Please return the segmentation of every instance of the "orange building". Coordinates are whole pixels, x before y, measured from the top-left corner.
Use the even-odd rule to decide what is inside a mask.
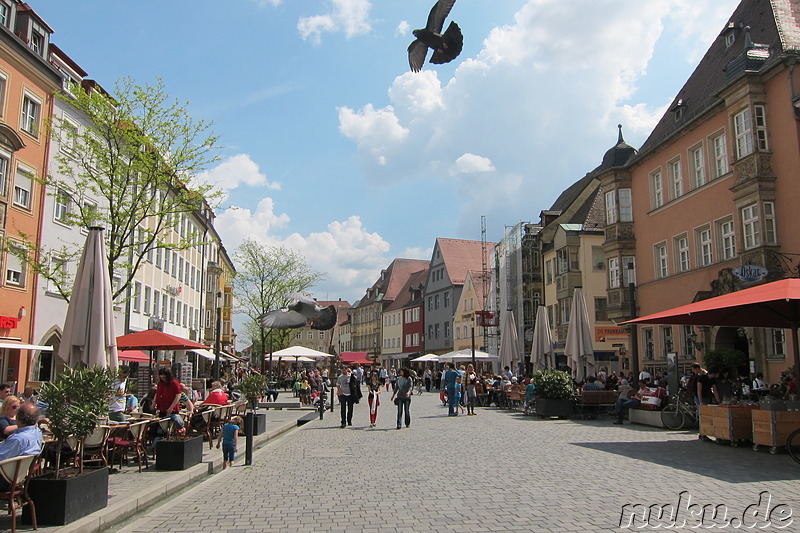
[[[603,179],[608,220],[615,222],[604,246],[606,258],[635,254],[635,277],[640,316],[780,278],[799,275],[800,233],[793,230],[800,193],[800,70],[794,67],[800,52],[800,3],[795,0],[743,0],[642,147],[619,170]],[[709,351],[739,350],[748,356],[750,372],[764,372],[766,381],[775,383],[787,365],[788,335],[781,329],[666,326],[639,327],[640,366],[651,371],[666,369],[666,353],[675,352],[683,369]],[[763,274],[760,279],[739,275],[744,265]],[[625,307],[621,304],[616,316],[625,318]],[[628,230],[620,232],[622,221]]]
[[[31,342],[32,323],[37,278],[25,262],[22,244],[22,235],[31,241],[39,242],[44,188],[39,180],[46,178],[48,141],[46,125],[52,111],[54,93],[62,88],[62,75],[46,60],[51,28],[25,3],[11,2],[0,19],[0,239],[3,245],[0,249],[0,353],[0,381],[24,383],[27,375],[31,351],[19,345]]]

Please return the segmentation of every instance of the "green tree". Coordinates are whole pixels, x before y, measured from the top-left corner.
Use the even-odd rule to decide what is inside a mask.
[[[257,354],[263,354],[268,350],[270,337],[274,351],[287,345],[293,333],[289,331],[270,330],[261,326],[259,319],[267,312],[284,307],[288,302],[287,294],[306,291],[316,283],[323,279],[324,275],[313,270],[307,263],[304,256],[298,252],[284,247],[269,246],[247,239],[235,251],[233,258],[237,268],[235,291],[237,305],[236,312],[246,315],[247,319],[244,325],[244,334],[249,336]]]
[[[210,131],[210,122],[193,120],[187,111],[186,104],[169,98],[160,79],[151,85],[138,85],[130,78],[121,78],[116,84],[113,96],[96,87],[90,88],[74,87],[71,93],[59,97],[86,119],[80,128],[64,117],[55,117],[50,125],[51,135],[61,143],[62,149],[53,152],[58,174],[47,178],[48,194],[59,196],[70,207],[60,220],[74,227],[103,226],[106,230],[106,246],[110,275],[120,281],[114,285],[114,298],[126,292],[142,262],[154,249],[183,249],[198,244],[203,236],[198,232],[186,231],[186,226],[181,226],[185,217],[209,207],[219,196],[210,185],[193,183],[192,178],[217,160],[217,139]],[[71,287],[65,281],[61,265],[48,261],[51,250],[40,250],[36,241],[27,236],[24,253],[34,271],[52,283],[68,301]],[[64,246],[58,253],[62,260],[74,261],[81,253],[72,246]]]

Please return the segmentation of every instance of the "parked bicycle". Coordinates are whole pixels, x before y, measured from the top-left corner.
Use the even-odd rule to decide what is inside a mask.
[[[800,428],[790,434],[787,440],[787,450],[792,458],[795,462],[800,463]]]
[[[679,396],[675,395],[670,397],[669,404],[662,409],[661,414],[661,420],[665,427],[672,430],[678,430],[682,429],[687,425],[693,425],[697,424],[698,420],[694,405],[690,404],[683,400]]]

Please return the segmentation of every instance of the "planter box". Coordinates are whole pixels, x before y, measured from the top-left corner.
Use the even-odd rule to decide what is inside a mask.
[[[707,406],[701,406],[700,435],[728,441],[735,446],[740,441],[753,439],[753,426],[751,413],[759,408],[755,406],[731,406],[717,405]]]
[[[86,469],[83,474],[65,479],[53,479],[50,474],[30,479],[28,492],[35,505],[38,525],[65,525],[106,507],[108,503],[108,468],[92,469]],[[23,512],[23,523],[31,524],[30,506],[25,506]]]
[[[537,398],[536,403],[536,413],[543,418],[555,417],[562,418],[567,418],[573,413],[574,405],[574,401],[570,399],[549,399]]]
[[[775,448],[786,446],[787,440],[790,433],[797,429],[800,429],[800,411],[753,410],[752,413],[752,420],[753,442],[756,446],[761,445],[768,446],[774,449]]]
[[[266,413],[254,413],[253,416],[254,425],[252,435],[258,435],[262,434],[266,432],[267,418]],[[250,429],[247,423],[248,419],[249,418],[245,417],[245,427],[243,432],[244,436],[250,434]]]
[[[156,469],[172,471],[177,470],[185,470],[201,462],[203,453],[202,451],[203,441],[201,435],[190,439],[173,441],[165,440],[158,441],[156,448]]]

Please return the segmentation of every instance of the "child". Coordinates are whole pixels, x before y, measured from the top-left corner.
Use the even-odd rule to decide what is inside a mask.
[[[235,459],[235,454],[238,450],[238,439],[240,428],[243,428],[243,419],[239,416],[234,416],[231,421],[223,425],[222,430],[219,435],[216,448],[220,448],[220,443],[222,443],[223,457],[223,470],[229,465],[232,467]]]
[[[455,391],[455,405],[460,406],[462,414],[464,413],[464,408],[461,403],[462,393],[462,380],[460,376],[456,378]]]

